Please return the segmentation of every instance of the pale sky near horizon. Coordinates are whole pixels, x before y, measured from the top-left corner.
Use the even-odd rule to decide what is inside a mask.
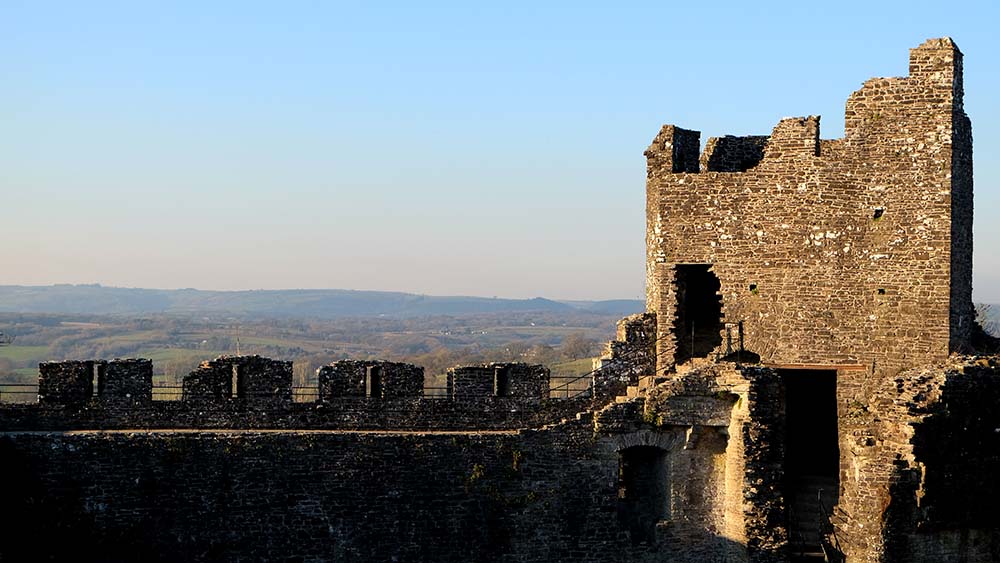
[[[392,290],[431,294],[572,299],[641,298],[644,284],[644,149],[664,122],[702,131],[703,140],[722,134],[767,134],[781,117],[820,114],[823,139],[841,136],[845,98],[871,76],[906,76],[909,49],[931,37],[952,36],[965,55],[966,108],[974,130],[976,210],[975,299],[1000,303],[1000,221],[992,217],[1000,202],[1000,58],[999,9],[990,2],[497,2],[61,2],[0,0],[0,284],[96,283],[130,287],[225,289],[330,288]]]

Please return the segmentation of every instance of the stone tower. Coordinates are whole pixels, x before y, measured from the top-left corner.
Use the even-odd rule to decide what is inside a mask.
[[[819,366],[879,373],[937,360],[967,348],[974,316],[971,294],[972,234],[972,143],[970,122],[963,109],[962,54],[950,38],[930,40],[910,52],[909,77],[870,79],[847,100],[844,138],[821,140],[819,117],[781,119],[770,136],[710,138],[699,158],[699,132],[665,125],[647,150],[647,309],[658,316],[658,373],[667,372],[677,363],[696,357],[721,357],[738,350],[759,355],[764,364],[789,367]]]

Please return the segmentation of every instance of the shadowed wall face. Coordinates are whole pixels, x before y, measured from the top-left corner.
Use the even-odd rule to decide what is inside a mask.
[[[273,360],[255,355],[251,356],[223,356],[203,363],[183,379],[183,400],[194,401],[212,403],[222,403],[235,399],[241,402],[290,402],[292,391],[292,361]]]
[[[101,402],[134,403],[147,403],[152,400],[152,362],[147,359],[115,359],[110,361],[97,360],[44,362],[39,365],[39,402],[43,404],[58,404],[78,406],[93,399],[96,384],[97,397]]]
[[[338,398],[354,397],[378,400],[387,399],[419,398],[423,395],[424,377],[424,368],[398,362],[342,360],[330,365],[321,367],[316,371],[319,384],[319,396],[321,401],[334,401]]]
[[[77,404],[90,400],[93,394],[95,361],[65,361],[63,362],[45,362],[39,365],[39,404]]]
[[[151,360],[145,359],[115,359],[101,366],[103,368],[98,371],[98,394],[101,399],[107,401],[118,401],[144,403],[152,400],[152,387],[153,365]]]
[[[666,450],[651,446],[634,446],[620,452],[618,517],[621,524],[629,530],[630,537],[635,544],[655,542],[656,524],[669,518],[669,508],[668,459]]]
[[[550,380],[550,370],[542,365],[532,365],[521,363],[492,363],[478,366],[464,366],[450,369],[447,374],[448,395],[458,401],[468,401],[486,398],[505,399],[524,401],[537,401],[549,398]]]
[[[13,560],[30,553],[32,561],[63,555],[70,546],[77,561],[292,559],[346,561],[416,561],[431,562],[510,561],[541,562],[567,560],[586,562],[633,561],[654,548],[659,557],[688,562],[701,561],[690,539],[634,547],[617,519],[619,457],[617,451],[593,442],[592,428],[573,424],[555,433],[501,434],[256,433],[79,433],[71,435],[0,434],[0,479],[16,479],[21,486],[7,498],[0,522],[9,533],[0,544],[0,556]],[[626,477],[637,500],[653,490],[660,510],[666,505],[662,471],[640,471]],[[703,546],[716,546],[721,540],[701,530]],[[54,481],[67,485],[53,489],[45,484]]]

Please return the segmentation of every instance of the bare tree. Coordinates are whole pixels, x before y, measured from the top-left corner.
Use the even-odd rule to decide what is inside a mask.
[[[995,317],[993,313],[993,308],[992,304],[978,303],[975,306],[976,320],[986,333],[992,336],[1000,336],[1000,320]]]

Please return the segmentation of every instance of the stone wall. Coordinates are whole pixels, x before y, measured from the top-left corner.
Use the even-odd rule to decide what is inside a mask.
[[[153,368],[151,360],[145,359],[116,359],[102,365],[97,374],[98,396],[104,401],[116,401],[128,403],[146,403],[152,400],[152,378]]]
[[[709,165],[714,160],[752,163],[753,157],[724,159],[726,142],[738,147],[760,147],[760,138],[709,141],[700,171],[695,165],[698,133],[666,125],[647,150],[647,308],[658,318],[659,370],[666,371],[674,365],[679,294],[675,269],[681,264],[707,264],[721,284],[722,319],[730,328],[744,322],[747,349],[774,364],[875,364],[878,374],[942,359],[966,346],[973,321],[971,298],[971,132],[962,105],[961,54],[950,40],[932,40],[911,51],[910,77],[870,80],[847,101],[845,138],[821,142],[818,117],[783,119],[775,128],[758,163],[742,172],[743,164]]]
[[[530,430],[451,432],[309,430],[203,430],[199,432],[162,430],[15,431],[0,420],[0,479],[21,484],[6,497],[0,528],[10,533],[0,545],[0,560],[57,558],[71,545],[74,561],[190,560],[195,561],[285,560],[318,561],[664,561],[777,561],[782,557],[781,546],[747,538],[766,522],[743,498],[756,498],[766,463],[748,472],[744,464],[745,435],[761,428],[751,420],[757,403],[748,393],[758,382],[731,365],[696,375],[661,392],[645,406],[641,399],[607,406],[595,417],[588,412]],[[622,466],[635,451],[653,452],[660,481],[623,481]],[[631,500],[656,495],[670,505],[652,521],[643,519],[650,508]]]
[[[45,405],[80,405],[88,402],[95,398],[95,379],[97,392],[96,397],[102,402],[144,403],[152,400],[152,362],[146,359],[115,359],[110,361],[96,360],[77,360],[44,362],[39,365],[39,376],[38,383],[39,403]]]
[[[273,360],[255,355],[249,356],[224,356],[204,362],[183,379],[183,400],[211,403],[220,403],[235,399],[245,402],[290,402],[292,393],[292,362],[288,361]]]
[[[268,402],[290,402],[292,397],[293,361],[274,360],[254,355],[255,356],[241,356],[234,363],[236,367],[236,399],[245,401]]]
[[[571,399],[549,399],[550,374],[544,366],[519,363],[499,363],[455,368],[450,372],[448,396],[423,396],[424,368],[407,364],[381,361],[341,361],[318,369],[319,393],[314,401],[292,402],[292,363],[255,356],[223,356],[203,363],[185,378],[181,401],[152,401],[152,362],[143,359],[49,362],[41,364],[39,404],[0,405],[0,429],[43,430],[170,428],[412,430],[512,429],[544,425],[592,408],[596,399],[585,393]],[[96,376],[100,392],[94,396],[93,381]]]
[[[7,435],[0,438],[0,450],[8,462],[1,470],[5,479],[16,478],[24,484],[5,504],[18,512],[5,512],[3,526],[11,534],[0,547],[13,560],[23,553],[42,560],[71,544],[77,561],[185,560],[190,561],[282,560],[329,561],[615,561],[634,560],[649,548],[633,548],[615,524],[615,482],[606,478],[616,470],[617,456],[612,449],[595,449],[568,430],[541,440],[533,434],[368,434],[346,433],[147,434]],[[63,483],[63,488],[49,489],[51,482]]]
[[[232,364],[225,361],[204,361],[193,371],[184,377],[182,395],[183,401],[195,401],[207,403],[222,403],[232,399],[234,374]]]
[[[163,559],[238,560],[250,557],[353,560],[460,561],[478,550],[480,560],[553,561],[786,561],[791,554],[788,499],[784,496],[786,399],[779,370],[708,361],[689,366],[635,398],[620,397],[609,404],[553,400],[532,404],[488,397],[479,401],[346,398],[309,404],[204,403],[197,401],[154,401],[145,405],[110,403],[95,397],[82,404],[3,405],[0,409],[0,477],[13,483],[0,526],[18,541],[0,542],[0,560],[17,560],[22,550],[79,546],[81,560],[135,561],[159,554]],[[834,509],[832,542],[853,562],[939,561],[986,562],[1000,558],[1000,519],[994,514],[1000,495],[994,476],[1000,471],[1000,416],[993,407],[1000,399],[1000,362],[996,358],[954,358],[948,364],[902,372],[862,397],[850,384],[837,387],[841,458],[839,505]]]
[[[872,394],[872,401],[852,403],[842,419],[842,495],[835,524],[850,561],[921,562],[983,562],[1000,560],[1000,520],[995,509],[1000,502],[1000,488],[995,481],[1000,468],[1000,416],[995,407],[1000,398],[1000,364],[996,358],[953,358],[944,364],[901,372]]]
[[[424,384],[424,368],[396,362],[342,360],[330,365],[321,367],[317,371],[319,386],[319,396],[321,401],[329,401],[341,397],[368,397],[373,399],[416,398],[422,396]]]
[[[530,400],[486,397],[475,400],[450,400],[446,398],[416,398],[374,399],[350,397],[318,402],[248,402],[233,400],[223,403],[208,403],[200,400],[156,401],[140,404],[104,401],[96,398],[72,405],[30,404],[0,404],[0,430],[18,430],[145,429],[167,428],[186,429],[306,429],[385,430],[501,430],[542,426],[590,410],[594,404],[590,398]]]
[[[612,396],[624,394],[630,385],[638,385],[641,377],[654,375],[655,370],[656,348],[656,317],[652,312],[628,316],[617,323],[616,339],[608,343],[604,353],[595,363],[591,387],[596,396]]]
[[[63,361],[59,362],[44,362],[39,365],[38,391],[40,404],[78,404],[90,400],[93,395],[95,368],[95,361]]]
[[[644,419],[660,428],[669,427],[683,429],[688,459],[678,459],[671,463],[679,486],[673,491],[674,502],[684,510],[694,512],[683,520],[699,528],[716,530],[727,539],[726,546],[741,545],[746,550],[720,551],[719,544],[703,553],[704,560],[722,560],[783,561],[787,555],[787,515],[781,488],[783,473],[783,411],[779,379],[773,370],[720,363],[693,369],[653,389],[644,403]],[[709,447],[708,451],[699,447],[702,442]],[[711,451],[710,457],[701,457]]]
[[[487,397],[507,398],[525,401],[536,401],[549,398],[550,378],[550,370],[542,365],[531,365],[523,363],[490,363],[476,366],[463,366],[450,369],[447,373],[447,395],[457,401],[477,400]]]

